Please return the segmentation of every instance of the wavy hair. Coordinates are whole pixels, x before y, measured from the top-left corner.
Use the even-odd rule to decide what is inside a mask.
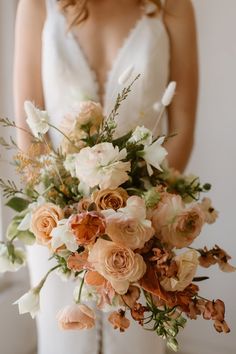
[[[65,13],[69,10],[71,10],[71,17],[69,23],[69,27],[71,27],[75,26],[79,24],[88,18],[89,14],[87,6],[88,1],[90,0],[57,0],[59,5],[59,8]],[[148,0],[149,2],[153,3],[158,6],[158,9],[161,10],[162,8],[161,0]]]

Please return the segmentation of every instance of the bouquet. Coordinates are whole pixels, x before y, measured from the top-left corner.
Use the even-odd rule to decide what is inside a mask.
[[[171,137],[161,136],[155,137],[149,129],[139,126],[122,137],[115,138],[116,120],[120,106],[129,93],[138,76],[118,94],[114,108],[108,117],[104,117],[100,104],[90,101],[81,102],[74,111],[65,116],[59,129],[51,124],[47,112],[41,111],[30,102],[24,102],[32,143],[27,153],[19,150],[13,138],[8,141],[1,138],[1,145],[8,149],[16,149],[14,163],[22,182],[20,188],[11,180],[0,180],[4,195],[8,198],[6,205],[17,212],[9,225],[5,242],[0,243],[0,272],[16,271],[26,264],[26,253],[15,242],[19,240],[27,245],[38,244],[49,249],[48,272],[38,285],[16,301],[20,313],[28,312],[34,317],[40,308],[40,293],[51,272],[55,272],[75,282],[74,303],[61,310],[57,317],[61,329],[89,329],[95,325],[95,313],[87,301],[94,301],[97,309],[108,312],[108,320],[114,328],[122,332],[129,329],[130,321],[136,321],[145,329],[152,330],[167,341],[167,345],[176,352],[178,348],[177,335],[188,319],[196,319],[200,316],[207,320],[212,320],[217,331],[226,333],[230,331],[225,319],[225,305],[220,299],[210,300],[200,296],[198,283],[208,278],[196,275],[200,266],[207,268],[217,264],[223,272],[236,271],[228,262],[231,257],[217,245],[212,248],[195,249],[191,244],[200,234],[204,224],[214,223],[218,215],[209,198],[201,198],[201,194],[211,189],[209,184],[201,184],[198,177],[191,175],[185,176],[167,166],[165,141]],[[165,92],[161,102],[154,106],[158,111],[157,124],[165,109],[170,103],[175,91],[175,83],[171,82]],[[56,149],[51,146],[47,138],[48,129],[56,129],[62,136],[60,148]],[[0,121],[2,126],[23,129],[4,117]]]

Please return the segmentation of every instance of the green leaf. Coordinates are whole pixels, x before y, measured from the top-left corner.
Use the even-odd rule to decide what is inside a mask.
[[[26,245],[33,245],[35,242],[35,237],[33,233],[28,230],[24,231],[18,231],[17,238],[21,241]]]
[[[24,216],[22,215],[16,215],[12,220],[7,229],[7,233],[6,236],[9,241],[16,237],[25,244],[27,245],[31,245],[34,244],[35,240],[35,237],[33,233],[28,230],[21,231],[17,229]]]
[[[20,212],[26,209],[28,206],[30,202],[28,200],[18,197],[14,197],[10,199],[9,199],[5,206],[7,206],[18,212]]]
[[[16,238],[16,236],[19,231],[18,232],[17,228],[20,222],[20,220],[16,218],[13,218],[11,222],[8,226],[6,236],[9,241],[13,239],[15,236]]]

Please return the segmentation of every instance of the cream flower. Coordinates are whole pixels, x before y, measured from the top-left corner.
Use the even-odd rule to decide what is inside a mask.
[[[59,327],[64,330],[86,329],[90,329],[94,327],[95,325],[95,316],[94,311],[87,306],[83,304],[76,304],[74,305],[66,306],[66,307],[58,312],[57,316]]]
[[[109,189],[114,189],[128,180],[129,177],[127,173],[130,171],[130,162],[122,162],[121,160],[125,159],[127,154],[126,148],[119,151],[118,146],[114,147],[111,143],[103,143],[95,145],[91,148],[87,147],[83,149],[77,154],[76,161],[76,174],[80,181],[86,184],[90,187],[94,187],[98,185],[102,189],[111,188]]]
[[[128,142],[131,143],[141,144],[146,146],[147,145],[151,145],[152,141],[152,132],[148,129],[143,126],[137,126],[135,130],[133,132]]]
[[[118,245],[131,248],[132,249],[143,248],[145,243],[151,239],[155,232],[151,225],[151,221],[146,219],[146,209],[144,200],[138,197],[134,196],[127,199],[127,205],[125,208],[121,208],[116,212],[112,212],[108,210],[106,220],[107,223],[106,232],[114,242]]]
[[[32,318],[35,318],[36,315],[40,309],[40,302],[39,291],[33,289],[31,290],[25,294],[15,302],[14,303],[14,304],[18,304],[19,312],[20,314],[29,313],[30,313]]]
[[[146,161],[147,165],[147,169],[150,176],[154,173],[151,167],[152,166],[161,171],[162,171],[161,165],[167,155],[168,154],[166,149],[160,145],[164,144],[163,143],[165,138],[163,137],[160,138],[150,145],[146,146],[145,147],[143,151],[139,152],[139,155]]]
[[[13,253],[14,251],[14,261],[12,260],[7,247],[4,243],[0,243],[0,273],[4,273],[8,271],[13,272],[17,271],[26,264],[26,255],[23,249],[18,248],[14,248]]]
[[[174,260],[176,261],[178,268],[178,272],[176,276],[176,277],[167,278],[166,276],[161,282],[160,281],[162,287],[167,291],[183,291],[192,281],[196,273],[197,268],[199,264],[198,260],[199,256],[198,252],[194,250],[190,250],[188,251],[175,257]]]
[[[27,117],[26,121],[32,132],[35,137],[37,138],[41,135],[42,135],[46,134],[49,129],[49,117],[46,111],[42,111],[35,107],[32,102],[28,101],[25,101],[24,106],[24,107]]]
[[[65,159],[63,163],[64,167],[65,167],[66,171],[68,171],[72,177],[76,177],[76,154],[67,154]]]
[[[54,228],[51,232],[50,236],[52,237],[51,242],[51,248],[55,251],[60,247],[65,245],[68,250],[72,252],[74,252],[78,249],[78,245],[76,241],[76,239],[70,228],[68,224],[67,219],[63,219],[58,222],[58,226]]]
[[[134,253],[131,249],[124,247],[119,246],[114,243],[100,238],[97,241],[90,252],[88,259],[97,272],[110,282],[115,291],[119,294],[125,294],[129,287],[130,283],[135,282],[142,278],[146,271],[146,265],[141,255]]]

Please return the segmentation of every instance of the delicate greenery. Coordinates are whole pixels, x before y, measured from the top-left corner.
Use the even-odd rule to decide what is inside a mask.
[[[149,326],[145,328],[152,331],[155,331],[158,335],[167,340],[168,347],[175,351],[179,350],[178,349],[178,343],[176,337],[179,332],[180,328],[184,328],[187,320],[179,313],[176,307],[170,308],[165,305],[161,309],[156,306],[153,301],[152,295],[144,290],[144,294],[146,299],[146,303],[148,310],[151,314],[144,320],[144,325]],[[150,329],[150,324],[152,326]]]
[[[0,145],[4,147],[6,150],[10,150],[14,149],[15,150],[19,150],[19,147],[18,147],[16,142],[15,141],[11,135],[10,138],[10,142],[8,142],[2,137],[0,137]]]
[[[0,188],[2,188],[3,192],[3,196],[9,198],[7,197],[15,196],[17,194],[24,194],[23,189],[18,189],[18,188],[15,183],[15,182],[8,179],[9,180],[5,181],[1,178],[0,179]]]
[[[131,89],[134,84],[138,79],[141,75],[139,73],[134,79],[130,84],[130,85],[124,88],[120,94],[119,92],[114,106],[114,107],[111,112],[105,120],[104,120],[98,135],[97,143],[106,142],[111,142],[113,138],[113,135],[117,126],[117,124],[115,120],[118,114],[121,104],[128,96],[128,95],[131,91]]]

